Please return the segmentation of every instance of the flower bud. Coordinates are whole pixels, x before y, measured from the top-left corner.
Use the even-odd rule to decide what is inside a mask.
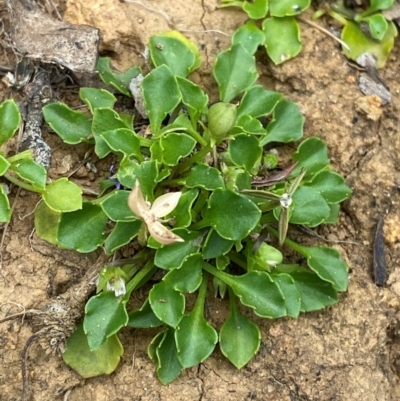
[[[219,141],[224,139],[235,124],[237,111],[237,106],[232,104],[223,102],[220,102],[213,105],[209,108],[208,115],[208,127],[211,135],[215,140]]]
[[[265,243],[262,243],[255,254],[256,255],[251,255],[253,260],[252,261],[254,264],[254,269],[259,270],[264,270],[269,271],[277,265],[282,263],[283,257],[282,253],[277,249]]]

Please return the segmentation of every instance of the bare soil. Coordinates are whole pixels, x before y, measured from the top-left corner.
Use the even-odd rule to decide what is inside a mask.
[[[334,169],[344,175],[354,194],[344,205],[339,224],[320,228],[319,234],[332,241],[344,241],[334,244],[350,265],[350,283],[348,292],[342,295],[338,305],[320,312],[301,315],[298,319],[283,319],[276,321],[256,319],[262,330],[262,345],[260,351],[248,365],[238,371],[217,351],[199,367],[186,370],[172,385],[164,386],[157,381],[154,367],[147,355],[147,346],[155,333],[151,330],[123,329],[121,337],[125,352],[117,371],[111,375],[85,380],[65,365],[59,356],[48,354],[39,346],[31,347],[27,368],[33,400],[104,401],[272,400],[277,401],[394,401],[400,399],[400,266],[400,130],[399,126],[400,96],[400,46],[398,42],[385,68],[380,73],[392,93],[392,103],[383,107],[383,116],[376,122],[356,108],[363,96],[357,85],[359,71],[350,65],[333,40],[314,28],[301,24],[304,50],[298,57],[279,66],[274,66],[261,51],[257,56],[261,83],[270,89],[280,91],[299,104],[306,117],[305,135],[322,137],[328,144]],[[84,4],[86,16],[101,27],[104,40],[102,48],[122,70],[136,63],[146,67],[142,53],[149,36],[173,28],[180,29],[202,49],[203,65],[193,78],[206,87],[212,98],[216,99],[216,88],[212,80],[211,70],[215,54],[229,46],[229,36],[245,19],[244,13],[234,9],[216,10],[217,0],[142,1],[143,5],[163,11],[164,15],[135,2],[91,1],[81,2],[69,0],[71,4]],[[17,199],[15,188],[11,199],[15,202],[14,216],[6,231],[0,270],[0,318],[24,308],[40,309],[53,297],[61,294],[78,281],[95,261],[97,255],[81,255],[56,249],[33,235],[33,212],[38,199],[35,195],[22,191]],[[21,398],[21,352],[27,340],[35,330],[22,318],[0,324],[0,401],[13,401]],[[88,148],[84,146],[72,148],[64,145],[54,134],[44,135],[53,149],[53,161],[49,174],[52,179],[67,175],[82,161]],[[386,287],[375,286],[372,273],[375,228],[380,217],[385,218],[386,258],[389,276]],[[95,180],[108,174],[106,164],[95,162],[98,169],[97,175],[83,167],[71,178],[93,188]],[[215,300],[208,305],[211,321],[218,328],[227,310],[226,301]],[[60,90],[57,95],[65,101],[76,102],[77,89]],[[0,101],[20,96],[0,82]],[[302,243],[315,244],[322,242],[292,230],[291,236]],[[66,13],[70,21],[83,19],[77,5]],[[138,305],[145,295],[137,294]]]

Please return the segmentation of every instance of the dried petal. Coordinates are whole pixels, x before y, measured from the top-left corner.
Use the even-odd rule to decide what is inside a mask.
[[[151,223],[150,224],[146,222],[148,230],[152,237],[158,242],[163,245],[166,245],[171,244],[177,242],[184,242],[184,239],[183,239],[175,234],[170,230],[166,227],[162,225],[159,221],[155,221]]]
[[[114,291],[116,297],[120,296],[125,295],[126,291],[124,278],[120,277],[112,277],[108,280],[107,285],[107,290],[110,291]]]
[[[137,179],[134,187],[130,193],[128,199],[128,205],[130,208],[138,217],[143,218],[143,215],[147,212],[148,212],[150,208],[147,202],[144,200],[143,195],[141,191],[139,182]]]
[[[150,212],[154,214],[156,218],[160,218],[164,217],[173,211],[176,207],[183,192],[172,192],[163,195],[157,198],[154,202],[150,210]]]

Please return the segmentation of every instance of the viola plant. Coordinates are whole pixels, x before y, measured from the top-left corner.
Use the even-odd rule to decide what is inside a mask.
[[[11,220],[12,210],[8,196],[8,186],[7,182],[15,185],[23,189],[40,194],[45,205],[50,209],[56,212],[69,212],[80,209],[82,205],[82,191],[79,187],[65,178],[61,178],[52,182],[48,182],[47,173],[45,167],[35,161],[31,151],[27,150],[8,157],[7,158],[4,152],[0,152],[0,176],[4,178],[3,182],[0,186],[0,223],[7,223]],[[0,104],[0,145],[6,144],[15,134],[21,126],[21,115],[18,106],[13,100],[7,100]]]
[[[258,0],[252,1],[222,0],[221,7],[235,6],[240,7],[248,14],[250,20],[237,30],[233,38],[233,43],[243,43],[250,52],[254,53],[259,46],[264,46],[268,55],[275,64],[280,64],[298,55],[302,49],[302,45],[298,17],[311,6],[311,0]],[[391,20],[392,16],[381,12],[390,8],[396,0],[371,0],[368,9],[355,9],[346,6],[346,2],[342,0],[334,1],[319,0],[318,9],[313,15],[314,19],[326,14],[340,22],[344,27],[341,34],[341,41],[344,53],[349,59],[356,60],[362,53],[369,53],[375,57],[377,69],[383,67],[394,45],[394,41],[397,34],[397,28]]]
[[[210,356],[218,342],[222,352],[237,368],[241,368],[256,354],[260,344],[260,330],[254,322],[243,314],[242,306],[252,309],[257,316],[272,319],[288,316],[296,319],[301,312],[315,311],[338,302],[338,294],[347,290],[347,267],[336,249],[322,246],[306,247],[287,238],[288,228],[292,224],[313,227],[338,221],[339,204],[352,194],[341,175],[331,171],[326,144],[315,136],[302,141],[304,118],[296,104],[284,98],[281,93],[265,89],[256,83],[258,76],[254,57],[242,44],[236,43],[217,57],[212,71],[219,90],[219,101],[210,106],[208,95],[187,77],[200,65],[198,48],[177,31],[150,38],[149,52],[154,68],[144,76],[137,66],[122,74],[112,73],[108,59],[101,59],[98,66],[102,79],[127,96],[132,96],[128,88],[134,88],[135,105],[147,120],[147,128],[138,131],[132,116],[114,111],[115,96],[104,89],[82,88],[79,95],[88,107],[88,113],[71,109],[63,102],[44,106],[45,120],[66,143],[92,143],[99,159],[113,153],[119,161],[110,180],[102,183],[103,192],[98,199],[84,201],[81,210],[59,213],[42,204],[35,214],[37,233],[54,244],[81,252],[90,252],[101,246],[112,261],[101,270],[97,283],[97,293],[87,302],[84,319],[69,339],[63,359],[85,378],[112,372],[117,366],[123,350],[117,334],[123,328],[160,328],[147,350],[155,364],[159,380],[166,385],[178,377],[183,369],[197,365]],[[206,319],[203,308],[213,285],[216,295],[229,297],[230,313],[221,327],[214,327],[212,311]],[[143,305],[137,309],[131,307],[129,301],[132,293],[142,286],[148,293]],[[298,253],[305,264],[299,265],[284,255]],[[197,301],[191,309],[186,304],[188,294]],[[287,145],[292,142],[298,147],[293,154]],[[159,271],[159,282],[148,281]],[[52,225],[44,226],[43,221],[53,221]]]

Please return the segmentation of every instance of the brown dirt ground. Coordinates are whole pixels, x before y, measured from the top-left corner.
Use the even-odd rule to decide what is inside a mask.
[[[217,351],[199,367],[187,370],[172,384],[164,386],[157,381],[155,370],[146,353],[147,345],[156,332],[125,329],[120,336],[126,351],[116,372],[108,376],[84,380],[65,365],[60,357],[46,354],[40,346],[32,346],[28,361],[28,370],[33,400],[104,401],[272,400],[281,401],[392,401],[400,399],[400,312],[400,250],[399,237],[400,135],[399,122],[400,100],[400,41],[396,46],[385,69],[380,72],[392,92],[392,103],[384,107],[381,119],[373,122],[356,110],[356,104],[363,96],[357,86],[358,71],[349,65],[336,43],[316,29],[302,24],[303,52],[296,59],[276,67],[260,52],[259,59],[260,82],[269,88],[283,92],[290,99],[298,102],[307,119],[305,129],[306,136],[317,135],[328,142],[333,167],[345,176],[354,193],[351,199],[345,203],[339,225],[320,228],[320,234],[332,240],[351,241],[335,245],[342,253],[351,268],[349,291],[341,296],[339,305],[323,311],[300,316],[298,320],[284,319],[277,321],[257,320],[262,330],[262,345],[260,351],[250,363],[239,372]],[[164,16],[135,3],[119,3],[102,0],[97,2],[98,10],[90,14],[109,21],[103,28],[103,34],[120,35],[120,39],[113,37],[105,45],[117,66],[124,68],[136,63],[143,65],[143,59],[140,55],[149,36],[174,27],[180,29],[202,48],[203,66],[194,78],[205,85],[212,97],[216,95],[210,72],[215,54],[228,46],[228,37],[216,32],[198,32],[207,29],[218,29],[230,35],[245,19],[244,14],[235,9],[216,10],[217,0],[142,1],[145,5],[162,10],[172,19],[169,27]],[[39,309],[54,296],[60,294],[77,281],[94,261],[96,255],[82,255],[58,250],[31,235],[33,227],[33,212],[38,198],[31,194],[22,192],[15,204],[14,217],[7,229],[2,255],[3,261],[0,272],[0,317],[19,311],[18,305]],[[0,401],[18,400],[21,395],[20,357],[22,348],[33,331],[27,322],[21,319],[0,324]],[[372,276],[372,253],[375,227],[380,216],[386,216],[386,244],[389,278],[387,287],[376,287]],[[46,136],[53,149],[53,164],[49,174],[53,179],[68,174],[83,158],[87,147],[77,147],[72,151],[51,133]],[[209,306],[211,320],[217,328],[227,310],[225,301],[215,300]],[[75,179],[88,186],[94,185],[95,175],[83,168]],[[0,101],[17,95],[0,82]],[[318,240],[292,232],[293,236],[302,242],[316,244]],[[67,101],[77,96],[60,91],[58,96]],[[106,173],[104,164],[96,163],[101,175]],[[137,304],[143,298],[138,293]],[[115,8],[106,8],[112,2]],[[91,2],[84,2],[88,8]]]

